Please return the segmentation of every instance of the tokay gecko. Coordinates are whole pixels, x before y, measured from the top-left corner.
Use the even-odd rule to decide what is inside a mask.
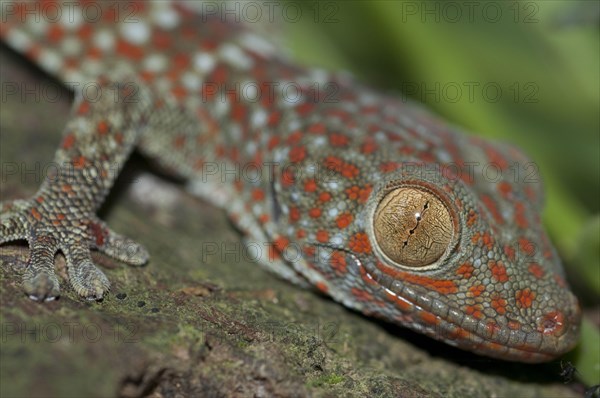
[[[142,265],[150,258],[143,246],[113,231],[95,215],[134,147],[169,173],[183,179],[192,193],[223,209],[251,244],[268,245],[259,261],[265,268],[300,286],[313,287],[356,311],[402,325],[462,349],[497,358],[529,362],[548,361],[570,350],[577,342],[580,317],[579,304],[567,285],[561,262],[541,224],[542,191],[534,164],[515,148],[464,134],[416,104],[367,88],[345,74],[301,67],[290,61],[278,47],[249,27],[226,20],[218,14],[199,13],[182,2],[70,2],[2,2],[0,39],[76,92],[71,115],[54,159],[61,169],[46,178],[35,196],[1,203],[0,243],[26,239],[31,252],[23,278],[23,289],[31,299],[43,301],[59,297],[59,282],[53,268],[57,251],[65,255],[70,286],[82,297],[98,301],[111,287],[107,278],[92,262],[89,250],[96,250],[128,264]],[[226,178],[218,171],[235,169],[248,172],[238,178]]]

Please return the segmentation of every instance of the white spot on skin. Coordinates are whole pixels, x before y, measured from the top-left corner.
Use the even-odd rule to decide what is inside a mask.
[[[253,60],[240,49],[241,48],[230,43],[226,43],[220,47],[219,52],[220,57],[227,63],[236,68],[245,70],[250,69],[253,65]]]
[[[332,181],[327,183],[328,188],[333,191],[337,191],[339,189],[339,185],[338,182],[334,181]]]
[[[229,104],[229,100],[225,99],[220,101],[216,101],[215,104],[214,108],[216,116],[221,116],[225,115],[226,112],[228,112],[230,106]]]
[[[115,45],[115,36],[111,31],[107,30],[102,30],[96,34],[93,38],[93,44],[97,47],[104,51],[109,51],[113,49]]]
[[[170,4],[166,3],[169,7],[166,8],[158,7],[152,12],[152,18],[155,23],[160,27],[164,29],[169,30],[175,28],[179,25],[180,21],[180,17],[174,9],[170,7]]]
[[[197,71],[201,72],[204,74],[209,73],[214,67],[216,63],[215,57],[208,53],[202,52],[196,54],[193,59],[194,67]]]
[[[46,50],[42,50],[39,57],[39,61],[43,68],[47,70],[53,72],[58,72],[63,65],[63,59],[53,51]]]
[[[328,212],[328,216],[331,218],[336,217],[339,213],[338,209],[336,208],[330,208]]]
[[[27,18],[27,30],[32,32],[32,34],[37,35],[45,35],[48,29],[48,21],[44,18]]]
[[[249,141],[246,145],[246,152],[250,155],[252,155],[256,153],[257,146],[256,142],[252,141]]]
[[[247,33],[240,37],[240,44],[248,49],[264,56],[268,56],[274,53],[275,49],[273,45],[263,38],[259,36],[255,35],[251,33]]]
[[[67,37],[61,41],[60,45],[63,53],[68,56],[74,56],[78,55],[81,51],[81,42],[78,38],[74,37]]]
[[[102,63],[97,60],[90,59],[86,59],[82,62],[81,67],[81,68],[85,73],[87,75],[97,75],[101,74],[104,69]],[[78,81],[80,80],[75,80]]]
[[[138,45],[143,45],[149,40],[150,36],[150,29],[148,25],[143,22],[139,21],[136,23],[126,23],[122,24],[120,30],[125,40],[133,44]]]
[[[190,91],[197,91],[201,88],[202,80],[197,76],[199,75],[189,72],[185,72],[181,79],[183,85]]]
[[[10,46],[20,50],[24,50],[28,49],[31,44],[31,40],[24,32],[17,30],[9,30],[5,40]]]
[[[267,119],[267,115],[265,111],[258,109],[253,112],[251,118],[251,122],[252,128],[259,128],[263,127],[266,123]]]
[[[337,234],[330,239],[330,241],[333,245],[337,245],[339,246],[343,245],[343,238],[341,235]]]
[[[167,66],[168,62],[167,58],[163,54],[155,53],[146,57],[143,62],[143,68],[148,71],[153,72],[160,72],[164,71]]]

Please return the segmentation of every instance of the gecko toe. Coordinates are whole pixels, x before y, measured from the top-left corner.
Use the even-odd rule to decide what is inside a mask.
[[[23,288],[28,297],[36,301],[50,301],[55,299],[60,295],[59,283],[54,271],[54,256],[57,250],[56,241],[50,237],[45,236],[29,240],[31,252],[25,272],[23,276]]]
[[[100,300],[110,290],[110,282],[103,272],[94,265],[91,259],[89,251],[86,247],[75,247],[70,250],[65,252],[65,256],[67,260],[67,266],[70,282],[75,291],[81,296],[89,300]]]
[[[137,266],[145,264],[149,258],[149,254],[145,247],[129,238],[123,236],[113,231],[101,221],[96,220],[96,225],[98,225],[103,232],[104,235],[100,242],[96,241],[94,245],[99,251],[117,260],[127,264]]]
[[[54,273],[48,273],[43,271],[33,276],[27,274],[23,279],[23,288],[26,295],[31,299],[35,301],[51,301],[57,299],[60,294],[59,283]]]

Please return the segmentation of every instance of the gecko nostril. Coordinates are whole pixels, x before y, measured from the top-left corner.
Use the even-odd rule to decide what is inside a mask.
[[[557,337],[563,334],[565,330],[564,325],[565,325],[563,312],[558,311],[551,311],[541,316],[538,320],[538,331],[546,335],[553,335]]]

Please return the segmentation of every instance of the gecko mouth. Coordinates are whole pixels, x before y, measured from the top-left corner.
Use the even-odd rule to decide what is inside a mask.
[[[380,289],[378,293],[388,301],[394,302],[400,314],[394,317],[400,325],[407,327],[453,346],[487,356],[499,359],[533,363],[546,362],[571,350],[577,342],[580,316],[575,298],[571,295],[573,305],[566,306],[571,310],[559,309],[538,316],[530,326],[501,325],[476,318],[448,302],[443,294],[432,293],[407,284],[383,273],[373,264],[361,261],[357,256],[346,250],[335,248],[343,251],[353,259],[357,270],[362,279],[371,284],[375,283]],[[389,318],[389,314],[381,313],[381,318]]]

